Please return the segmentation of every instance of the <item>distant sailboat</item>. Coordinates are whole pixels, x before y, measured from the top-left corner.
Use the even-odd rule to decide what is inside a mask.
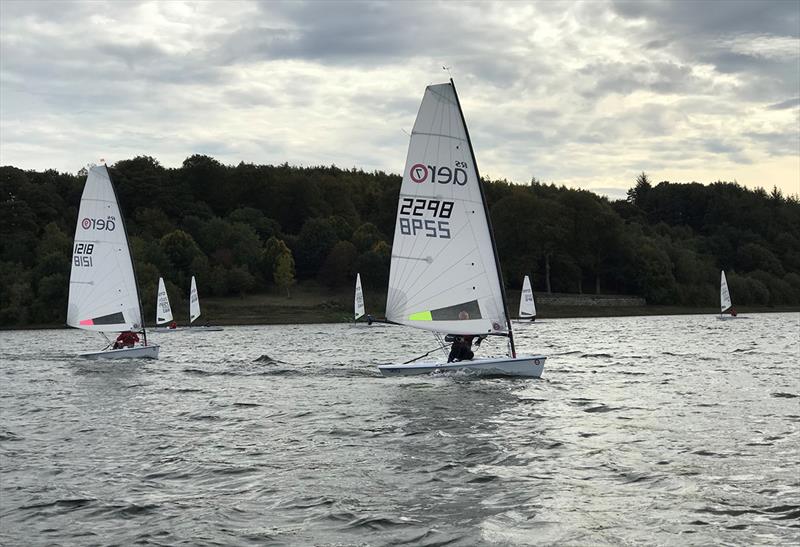
[[[720,314],[717,318],[722,320],[729,319],[737,318],[737,312],[733,306],[724,270],[721,271],[720,292]],[[726,311],[730,314],[728,316],[724,315]]]
[[[355,288],[354,301],[354,322],[365,315],[365,309],[363,293],[361,283],[360,273],[357,273]]]
[[[114,187],[106,166],[98,165],[89,169],[81,200],[74,241],[67,316],[67,324],[73,327],[102,333],[141,332],[143,340],[141,344],[119,349],[108,349],[80,354],[81,357],[92,359],[147,358],[158,358],[159,345],[148,345],[134,267],[127,234]]]
[[[540,377],[543,371],[545,356],[517,356],[492,229],[471,143],[453,82],[427,87],[412,133],[400,192],[392,250],[386,312],[388,322],[435,332],[442,348],[440,334],[469,337],[502,336],[508,339],[510,356],[497,358],[479,358],[447,363],[409,361],[405,363],[379,365],[379,369],[385,376],[424,374],[441,371],[465,371],[478,374]]]
[[[198,292],[197,290],[195,276],[192,276],[189,297],[189,304],[190,308],[189,311],[190,323],[189,327],[195,332],[204,331],[202,332],[217,331],[222,331],[223,327],[201,326],[195,327],[191,324],[201,315]]]
[[[533,293],[529,276],[524,277],[522,292],[520,297],[519,312],[518,316],[520,320],[528,320],[532,322],[536,320],[536,311]]]
[[[157,295],[156,312],[156,326],[155,331],[160,332],[172,332],[180,330],[175,324],[168,295],[163,278],[164,277],[159,277],[158,291]],[[161,325],[169,324],[168,328]]]

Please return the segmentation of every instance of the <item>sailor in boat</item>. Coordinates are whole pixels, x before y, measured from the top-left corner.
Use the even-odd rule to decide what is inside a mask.
[[[731,307],[730,310],[730,314],[732,317],[736,317],[737,315],[737,313],[734,307]]]
[[[177,327],[177,323],[173,320],[169,325],[168,329],[176,329]]]
[[[113,349],[121,349],[127,347],[133,348],[135,344],[139,342],[139,337],[135,332],[129,331],[124,331],[118,336],[113,345]]]
[[[452,343],[450,352],[448,358],[448,362],[472,360],[474,357],[474,353],[472,350],[472,344],[476,336],[472,335],[446,335],[445,340]],[[458,316],[458,320],[469,320],[469,315],[467,311],[462,310]],[[479,346],[484,337],[482,336],[477,336],[477,340],[474,345]]]

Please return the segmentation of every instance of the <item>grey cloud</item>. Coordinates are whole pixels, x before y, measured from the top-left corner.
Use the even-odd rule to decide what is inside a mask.
[[[646,25],[643,29],[633,32],[643,46],[667,50],[676,53],[683,63],[691,65],[701,63],[713,65],[719,73],[736,75],[743,80],[736,94],[747,101],[768,101],[797,92],[800,78],[800,50],[792,55],[777,56],[758,51],[758,40],[785,39],[800,39],[800,3],[793,1],[746,1],[702,0],[692,2],[661,1],[649,2],[616,1],[611,4],[613,10],[622,17],[632,20],[644,21]],[[753,51],[746,51],[748,40]]]
[[[669,94],[684,92],[695,93],[701,93],[708,89],[711,84],[694,75],[691,66],[668,62],[642,63],[605,62],[591,64],[580,69],[579,73],[589,83],[590,87],[581,93],[585,96],[595,98],[612,93],[617,93],[625,95],[641,90],[647,90],[658,93]]]
[[[800,97],[790,99],[778,103],[772,104],[766,107],[769,110],[780,110],[789,109],[793,108],[800,107]]]
[[[696,0],[691,2],[663,0],[644,2],[625,0],[612,1],[612,9],[625,18],[642,19],[652,22],[651,30],[663,29],[701,36],[747,33],[765,33],[790,36],[797,36],[800,28],[800,9],[796,2],[784,0]]]
[[[755,141],[766,145],[766,150],[769,155],[777,156],[788,155],[796,155],[800,154],[800,133],[793,131],[782,132],[775,131],[771,132],[748,132],[744,136]]]

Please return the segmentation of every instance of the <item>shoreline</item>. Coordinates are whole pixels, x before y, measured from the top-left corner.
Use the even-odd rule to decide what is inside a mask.
[[[719,315],[718,308],[702,308],[670,306],[549,306],[538,306],[537,319],[574,319],[621,317],[635,317],[685,315],[702,315],[715,316]],[[230,310],[220,311],[219,315],[209,312],[208,325],[213,326],[233,327],[238,326],[317,324],[340,324],[353,323],[350,314],[337,309],[308,309],[304,307],[298,307],[291,310],[283,309],[278,313],[248,314],[237,319],[231,316]],[[772,307],[744,306],[736,309],[740,315],[771,313],[793,313],[800,312],[800,306],[776,306]],[[72,328],[64,324],[52,323],[0,327],[0,332],[7,331],[65,329]],[[383,317],[383,313],[372,313],[376,318]],[[178,325],[182,327],[187,326],[179,320]],[[154,325],[147,325],[147,329],[153,329]],[[213,310],[216,306],[206,306]],[[512,321],[518,319],[512,316]]]

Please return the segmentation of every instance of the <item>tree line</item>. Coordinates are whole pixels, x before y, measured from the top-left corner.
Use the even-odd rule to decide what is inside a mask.
[[[190,278],[195,274],[202,295],[229,296],[276,290],[290,296],[294,283],[315,280],[335,291],[352,285],[356,271],[360,272],[366,289],[386,291],[400,175],[334,167],[304,167],[245,164],[227,166],[208,156],[193,155],[178,168],[164,168],[155,158],[143,156],[118,162],[109,169],[116,187],[131,243],[146,319],[153,316],[158,276],[163,276],[174,307],[185,306]],[[533,276],[535,291],[611,293],[641,295],[650,303],[708,307],[718,303],[719,270],[725,268],[735,304],[795,305],[800,303],[800,208],[797,196],[784,197],[779,191],[749,190],[735,183],[717,182],[709,185],[662,182],[654,185],[643,172],[624,200],[613,201],[590,192],[531,180],[529,184],[513,184],[504,180],[484,181],[506,285],[517,289],[525,273]],[[85,173],[36,172],[3,165],[0,172],[0,326],[65,322],[72,246]]]

